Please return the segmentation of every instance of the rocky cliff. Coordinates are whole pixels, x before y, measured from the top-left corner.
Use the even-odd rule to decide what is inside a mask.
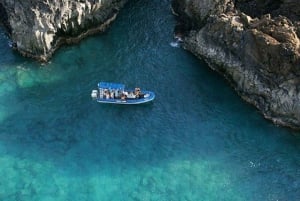
[[[298,129],[300,128],[300,56],[299,47],[300,43],[299,39],[300,35],[300,5],[297,0],[283,0],[279,1],[261,0],[173,0],[172,5],[174,11],[180,23],[176,30],[176,34],[183,34],[183,47],[199,57],[204,59],[209,63],[210,67],[219,72],[227,78],[242,98],[254,105],[262,112],[267,119],[271,119],[274,123]]]
[[[107,27],[115,18],[120,8],[125,4],[127,0],[41,0],[33,0],[29,1],[17,0],[2,0],[0,3],[0,18],[14,44],[14,48],[24,55],[35,58],[42,61],[47,61],[58,47],[63,44],[74,43],[87,36],[96,32],[104,31]]]

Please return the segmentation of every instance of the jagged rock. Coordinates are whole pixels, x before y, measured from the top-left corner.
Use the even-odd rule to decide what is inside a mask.
[[[80,39],[96,32],[104,31],[107,27],[115,18],[120,8],[125,4],[127,0],[75,0],[71,1],[67,0],[35,0],[31,1],[13,0],[4,0],[0,2],[0,18],[7,29],[15,48],[24,55],[38,59],[42,61],[47,61],[58,47],[63,44],[78,42]]]
[[[296,0],[286,0],[281,3],[269,1],[247,1],[239,0],[235,1],[213,0],[210,2],[206,0],[187,0],[172,4],[176,6],[185,6],[179,8],[173,7],[174,11],[183,16],[180,22],[199,26],[188,26],[188,31],[183,29],[183,33],[187,33],[183,39],[183,47],[209,63],[211,67],[225,76],[243,99],[253,104],[263,113],[266,118],[271,119],[274,123],[300,129],[300,56],[299,47],[300,43],[299,38],[299,21],[295,20],[300,13],[299,6],[295,6]],[[191,12],[196,13],[195,9],[190,10],[189,5],[199,5],[206,2],[206,5],[219,5],[210,7],[206,18],[198,19],[203,11],[198,8],[198,14],[189,15]],[[251,7],[256,6],[259,5],[260,11],[254,14],[250,14],[242,11],[252,10]],[[287,13],[287,9],[291,12],[293,17],[285,16],[282,14]],[[173,0],[173,2],[179,2],[179,0]],[[258,13],[263,14],[258,17]]]

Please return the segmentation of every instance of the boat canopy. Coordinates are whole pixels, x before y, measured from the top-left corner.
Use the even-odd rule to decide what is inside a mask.
[[[98,88],[106,89],[115,90],[124,90],[125,86],[124,84],[115,83],[105,82],[99,82],[98,84]]]

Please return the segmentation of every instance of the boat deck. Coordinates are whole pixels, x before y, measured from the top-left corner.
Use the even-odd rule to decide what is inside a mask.
[[[102,98],[98,97],[96,100],[98,101],[96,102],[104,103],[121,104],[139,104],[151,101],[155,98],[155,94],[153,92],[149,91],[142,91],[143,97],[135,98],[128,98],[128,97],[123,99],[119,98],[108,98],[104,97]]]

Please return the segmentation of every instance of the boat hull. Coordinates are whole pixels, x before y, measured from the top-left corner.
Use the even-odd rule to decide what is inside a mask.
[[[100,103],[117,104],[123,104],[132,105],[146,103],[151,101],[154,100],[155,96],[154,92],[148,91],[142,91],[142,94],[144,94],[144,97],[142,98],[127,98],[123,100],[121,99],[116,99],[108,98],[110,99],[102,98],[97,98],[96,101]]]

